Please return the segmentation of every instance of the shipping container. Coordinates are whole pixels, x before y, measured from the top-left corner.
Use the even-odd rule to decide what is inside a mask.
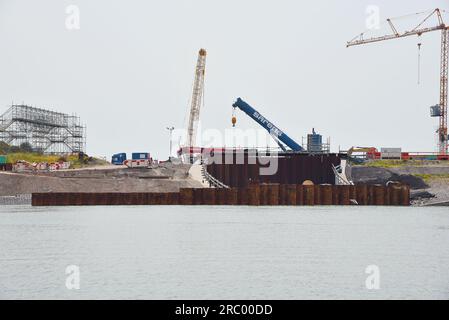
[[[381,148],[381,159],[401,159],[401,155],[402,151],[401,148]]]
[[[381,153],[401,153],[402,151],[402,149],[400,148],[381,148]]]
[[[138,152],[136,153],[132,153],[132,160],[141,160],[150,159],[150,154],[148,153],[142,152]]]
[[[122,165],[124,161],[125,161],[127,157],[126,153],[117,153],[119,154],[115,154],[112,156],[112,160],[111,163],[115,165]]]

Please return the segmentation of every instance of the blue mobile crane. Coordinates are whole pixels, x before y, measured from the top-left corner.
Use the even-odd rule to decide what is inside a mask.
[[[292,151],[297,152],[305,152],[305,149],[292,139],[286,134],[247,103],[240,98],[239,97],[233,105],[234,111],[237,107],[244,112],[255,121],[265,129],[267,130],[283,151],[288,151],[285,146],[289,147]],[[235,116],[233,116],[232,121],[233,126],[235,126],[236,120]]]

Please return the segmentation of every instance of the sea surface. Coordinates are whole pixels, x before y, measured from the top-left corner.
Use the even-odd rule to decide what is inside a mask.
[[[56,207],[0,206],[0,299],[274,299],[449,299],[449,208],[335,207],[194,207],[166,206]]]

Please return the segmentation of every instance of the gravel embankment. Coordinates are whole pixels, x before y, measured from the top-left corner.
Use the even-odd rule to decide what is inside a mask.
[[[12,196],[37,192],[166,192],[177,191],[183,187],[201,187],[201,183],[192,179],[188,173],[190,165],[174,165],[170,163],[165,163],[150,169],[131,169],[123,167],[115,167],[71,170],[41,173],[14,173],[0,172],[0,196]]]

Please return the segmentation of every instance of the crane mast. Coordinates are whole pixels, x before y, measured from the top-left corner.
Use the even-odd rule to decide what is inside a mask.
[[[415,27],[411,31],[398,32],[391,19],[387,19],[388,24],[392,30],[392,34],[388,34],[383,36],[364,39],[364,32],[347,42],[347,47],[360,45],[394,39],[406,37],[414,35],[420,36],[425,33],[441,30],[441,53],[440,76],[440,90],[439,105],[437,105],[438,111],[431,116],[439,116],[438,143],[438,147],[440,155],[448,155],[448,131],[447,127],[448,87],[448,79],[449,31],[449,27],[444,22],[439,8],[437,8],[428,15]],[[422,27],[427,20],[434,16],[436,16],[438,20],[438,24],[432,27]]]
[[[187,147],[194,147],[196,142],[196,136],[199,118],[201,106],[203,102],[204,82],[205,73],[206,53],[206,49],[200,49],[198,56],[197,63],[195,71],[195,75],[192,94],[190,111],[189,118],[187,133]]]
[[[439,139],[439,150],[441,154],[448,155],[448,132],[447,123],[448,91],[448,52],[449,32],[448,28],[442,30],[441,51],[440,83],[440,101],[439,108],[440,106],[439,127],[438,131]]]

